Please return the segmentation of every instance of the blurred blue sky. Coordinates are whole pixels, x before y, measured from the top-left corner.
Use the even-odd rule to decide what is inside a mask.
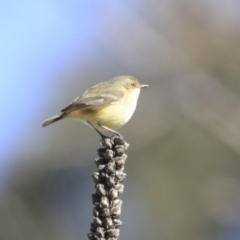
[[[1,1],[0,6],[0,61],[1,69],[0,73],[1,85],[0,83],[1,91],[0,97],[1,101],[1,119],[0,130],[1,134],[0,143],[0,149],[2,156],[0,161],[1,177],[9,165],[9,155],[16,150],[15,146],[20,141],[26,141],[26,133],[28,126],[28,122],[32,121],[39,109],[43,108],[45,102],[43,98],[49,96],[51,89],[49,81],[57,72],[73,55],[77,50],[84,56],[91,48],[91,31],[94,31],[96,23],[98,23],[99,17],[95,12],[99,7],[96,2],[93,7],[92,2],[72,0],[66,2],[62,0],[40,1]],[[8,162],[5,161],[8,155]]]

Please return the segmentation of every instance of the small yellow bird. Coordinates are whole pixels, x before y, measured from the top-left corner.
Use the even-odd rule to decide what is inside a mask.
[[[119,76],[109,81],[103,82],[93,86],[86,91],[84,93],[81,97],[77,97],[71,104],[62,110],[60,115],[56,115],[50,118],[43,122],[42,126],[47,126],[61,119],[66,118],[80,119],[85,122],[86,122],[96,130],[102,137],[106,137],[99,131],[107,130],[121,136],[118,132],[114,131],[114,129],[118,129],[128,122],[132,116],[136,108],[138,98],[140,93],[140,89],[149,86],[147,85],[141,85],[138,80],[133,77],[129,76]]]

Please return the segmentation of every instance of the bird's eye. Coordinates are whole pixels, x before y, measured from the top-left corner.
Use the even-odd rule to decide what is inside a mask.
[[[133,86],[131,87],[135,87],[135,83],[130,84]]]

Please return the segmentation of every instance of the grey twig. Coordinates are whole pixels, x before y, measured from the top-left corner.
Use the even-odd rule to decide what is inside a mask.
[[[105,138],[101,139],[102,148],[98,149],[99,158],[95,159],[98,170],[97,172],[94,172],[92,176],[95,183],[96,192],[92,196],[92,201],[94,205],[93,214],[93,221],[90,228],[91,233],[88,234],[88,238],[91,240],[117,240],[119,236],[120,232],[119,228],[122,223],[119,218],[121,213],[122,204],[122,200],[119,199],[119,195],[123,194],[124,186],[122,183],[126,177],[126,173],[124,173],[124,167],[127,156],[125,153],[129,145],[120,137],[116,135],[110,138]]]

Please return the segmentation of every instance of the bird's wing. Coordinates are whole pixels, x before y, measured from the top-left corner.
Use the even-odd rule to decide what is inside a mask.
[[[109,94],[105,93],[106,94],[92,95],[84,96],[76,98],[71,104],[62,110],[63,113],[72,112],[70,111],[79,110],[95,110],[109,105],[120,100],[123,96],[123,92],[119,91]]]

